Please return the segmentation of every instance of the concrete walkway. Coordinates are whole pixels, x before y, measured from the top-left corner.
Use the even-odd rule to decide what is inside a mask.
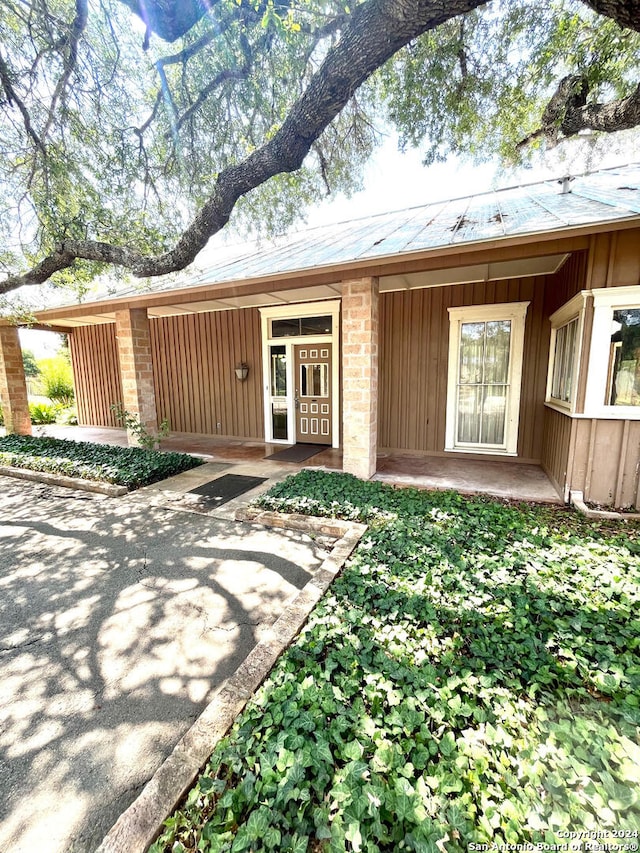
[[[294,532],[270,530],[225,520],[234,508],[230,507],[217,518],[170,508],[177,495],[217,475],[221,466],[204,466],[165,483],[116,499],[0,477],[0,840],[2,853],[86,853],[95,849],[121,812],[129,805],[227,676],[231,675],[288,603],[316,572],[330,543]]]

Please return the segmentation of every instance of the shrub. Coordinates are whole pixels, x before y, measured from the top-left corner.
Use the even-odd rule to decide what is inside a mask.
[[[39,404],[31,403],[29,407],[30,416],[32,424],[37,425],[41,425],[52,424],[56,422],[58,411],[56,406],[45,404]]]
[[[92,443],[45,437],[11,435],[0,438],[0,464],[91,480],[95,480],[135,488],[152,483],[203,464],[203,460],[188,454],[158,452],[132,447],[124,448]]]
[[[60,356],[40,361],[41,373],[41,381],[42,393],[52,401],[67,407],[73,403],[75,397],[73,383],[72,369],[66,358]]]

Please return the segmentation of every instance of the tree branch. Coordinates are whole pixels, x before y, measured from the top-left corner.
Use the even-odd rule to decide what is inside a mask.
[[[79,40],[87,25],[88,13],[87,0],[76,0],[76,13],[66,43],[68,49],[63,61],[63,70],[53,93],[47,117],[41,136],[42,140],[45,140],[53,120],[57,103],[66,88],[70,77],[76,66]]]
[[[579,75],[569,75],[561,81],[543,113],[540,127],[516,144],[519,150],[525,147],[536,138],[544,137],[549,148],[554,147],[559,141],[576,135],[584,130],[610,133],[635,127],[640,124],[640,85],[627,97],[606,103],[587,102],[589,88],[586,79]]]
[[[581,0],[588,6],[600,15],[611,18],[615,21],[622,27],[632,29],[640,32],[640,4],[635,0]]]
[[[0,56],[0,82],[5,92],[7,99],[9,105],[14,104],[17,106],[22,116],[25,129],[28,135],[32,140],[40,151],[46,156],[46,150],[42,140],[35,130],[32,124],[30,115],[24,103],[17,94],[14,89],[11,80],[10,70],[1,54]]]
[[[314,142],[343,108],[357,88],[383,63],[414,38],[451,18],[484,4],[474,0],[457,0],[444,4],[438,0],[369,0],[355,10],[349,23],[344,27],[341,39],[328,53],[323,63],[272,139],[240,163],[228,167],[219,174],[213,192],[172,250],[156,257],[148,257],[134,250],[95,241],[65,241],[49,256],[27,273],[9,277],[0,283],[0,294],[22,285],[44,282],[55,272],[70,266],[76,258],[122,265],[138,277],[157,276],[184,269],[204,247],[210,237],[225,226],[238,199],[277,174],[292,172],[299,168]]]

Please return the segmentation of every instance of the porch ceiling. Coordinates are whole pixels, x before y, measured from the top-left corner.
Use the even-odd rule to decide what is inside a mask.
[[[385,292],[421,288],[438,287],[471,282],[485,282],[502,279],[528,277],[555,273],[569,257],[568,253],[552,255],[410,273],[380,277],[380,291]],[[292,304],[339,298],[342,292],[341,282],[331,284],[299,287],[192,301],[180,301],[148,307],[148,315],[153,318],[255,307]],[[108,311],[98,314],[78,314],[76,308],[72,317],[58,316],[55,320],[56,327],[71,329],[78,326],[95,325],[115,322],[115,311]],[[176,297],[184,294],[177,292]]]

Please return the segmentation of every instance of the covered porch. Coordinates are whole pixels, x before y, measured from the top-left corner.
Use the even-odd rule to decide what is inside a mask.
[[[453,490],[465,495],[485,495],[498,497],[508,500],[563,504],[561,497],[541,467],[537,465],[491,459],[475,460],[458,457],[444,457],[380,451],[377,456],[377,472],[372,479],[396,485],[439,490]],[[284,462],[270,458],[273,454],[282,449],[282,445],[236,439],[223,439],[206,435],[175,433],[161,443],[161,449],[201,455],[209,461],[226,462],[231,465],[250,465],[258,476],[283,476],[307,468],[317,468],[341,471],[343,467],[343,455],[341,449],[329,448],[323,450],[301,463]],[[45,435],[73,440],[127,446],[127,435],[124,429],[105,427],[76,427],[47,426],[37,428]]]

